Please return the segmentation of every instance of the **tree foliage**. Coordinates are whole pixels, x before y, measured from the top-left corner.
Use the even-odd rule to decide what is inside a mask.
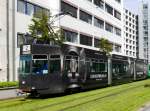
[[[108,55],[110,55],[110,52],[114,51],[113,50],[113,46],[107,39],[103,38],[101,38],[100,41],[99,46],[100,50],[104,52]]]
[[[32,20],[32,24],[29,25],[29,30],[31,37],[32,37],[38,41],[42,42],[43,43],[53,43],[59,45],[63,44],[64,40],[64,35],[62,30],[57,27],[57,30],[55,25],[54,27],[54,23],[51,16],[47,16],[47,15],[43,13],[41,17],[39,18],[37,18],[33,17]]]

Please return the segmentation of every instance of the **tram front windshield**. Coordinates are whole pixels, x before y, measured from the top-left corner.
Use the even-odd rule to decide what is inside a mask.
[[[48,74],[48,59],[47,55],[22,55],[24,56],[20,56],[20,63],[19,74],[22,75],[26,76],[30,74],[35,75],[41,75]]]

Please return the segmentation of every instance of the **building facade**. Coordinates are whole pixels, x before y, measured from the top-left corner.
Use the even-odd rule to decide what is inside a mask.
[[[124,48],[125,46],[124,51],[125,55],[129,57],[135,58],[137,57],[136,53],[136,49],[137,45],[136,40],[138,35],[137,30],[138,25],[137,23],[138,19],[137,21],[137,15],[134,14],[130,11],[126,9],[124,9]]]
[[[95,50],[98,50],[97,45],[100,38],[105,38],[109,40],[113,45],[113,54],[121,55],[125,55],[124,50],[123,23],[123,0],[41,0],[24,0],[26,1],[20,0],[1,0],[0,7],[1,16],[0,25],[0,35],[1,39],[0,44],[0,81],[4,81],[8,80],[10,81],[14,81],[18,79],[19,59],[20,48],[19,47],[22,42],[23,38],[23,34],[28,33],[28,26],[32,23],[31,20],[33,16],[37,17],[39,16],[35,14],[41,12],[46,12],[50,11],[53,15],[58,14],[62,12],[68,13],[70,15],[63,15],[56,18],[55,23],[58,27],[64,28],[66,42],[64,43],[67,44],[87,48]],[[136,56],[136,51],[135,54]]]
[[[150,26],[149,28],[150,24],[150,12],[149,14],[150,10],[150,7],[149,2],[142,1],[140,2],[139,11],[139,52],[140,52],[139,54],[139,58],[145,59],[149,61],[150,63],[150,55],[149,57],[150,51],[150,47],[149,49],[150,45],[150,40],[149,36],[150,38],[150,32],[149,30]]]

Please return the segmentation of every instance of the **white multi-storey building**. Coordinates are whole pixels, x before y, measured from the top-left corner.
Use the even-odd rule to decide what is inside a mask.
[[[133,14],[133,13],[126,9],[124,9],[124,48],[125,46],[124,51],[125,55],[131,57],[135,58],[137,57],[136,54],[136,46],[137,30],[137,15]]]
[[[139,10],[139,53],[140,51],[139,56],[139,58],[145,59],[149,61],[150,63],[150,47],[149,49],[150,45],[150,37],[149,39],[150,35],[150,29],[149,31],[150,27],[149,28],[150,24],[150,6],[149,2],[145,1],[141,1],[140,3]]]
[[[114,50],[113,50],[112,54],[124,55],[123,21],[123,0],[41,0],[24,0],[26,1],[20,0],[1,0],[0,7],[0,14],[1,12],[0,19],[0,35],[1,39],[0,44],[0,81],[13,80],[17,80],[18,74],[17,75],[19,64],[19,50],[20,50],[19,46],[22,42],[22,35],[28,32],[28,25],[31,24],[31,20],[33,16],[39,17],[35,15],[37,13],[50,10],[53,15],[57,14],[61,12],[66,12],[70,14],[56,18],[56,25],[64,29],[66,41],[66,44],[98,50],[97,48],[97,44],[102,37],[108,39],[113,45]]]

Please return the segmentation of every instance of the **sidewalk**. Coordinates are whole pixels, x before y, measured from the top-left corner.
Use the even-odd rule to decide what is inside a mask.
[[[150,111],[150,103],[147,104],[141,107],[142,108],[138,111]]]
[[[8,89],[6,90],[0,90],[0,100],[2,100],[12,98],[21,97],[25,95],[19,95],[18,93],[18,89]]]

